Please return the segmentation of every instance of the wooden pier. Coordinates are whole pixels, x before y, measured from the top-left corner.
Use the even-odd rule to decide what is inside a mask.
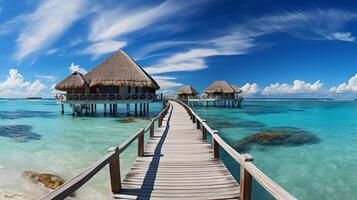
[[[190,107],[180,101],[168,101],[164,109],[146,128],[139,131],[120,146],[111,148],[106,155],[84,171],[55,190],[42,197],[41,200],[63,199],[69,196],[82,186],[109,163],[112,194],[109,198],[118,199],[242,199],[246,200],[251,199],[253,178],[276,199],[292,200],[297,199],[268,177],[253,164],[253,157],[248,154],[240,154],[228,145],[219,135],[218,131],[212,130],[205,121],[195,114]],[[120,154],[131,144],[138,139],[138,157],[128,173],[122,181],[120,170]],[[224,150],[235,160],[240,171],[240,179],[238,183],[229,172],[219,157],[219,152]],[[146,145],[144,143],[144,135],[147,131],[150,135]],[[207,142],[207,134],[211,135],[212,143]],[[154,129],[156,121],[158,128]]]

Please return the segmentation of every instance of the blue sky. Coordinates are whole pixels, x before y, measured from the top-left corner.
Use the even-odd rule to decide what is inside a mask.
[[[182,85],[189,84],[201,91],[215,80],[225,80],[242,88],[245,96],[274,97],[357,97],[357,4],[352,1],[272,1],[268,0],[250,1],[227,0],[177,1],[170,0],[162,1],[113,1],[72,0],[65,3],[60,0],[32,0],[21,3],[9,0],[0,0],[0,97],[51,96],[56,92],[52,89],[55,83],[63,79],[75,70],[85,73],[116,50],[123,49],[160,83],[163,92],[171,93]]]

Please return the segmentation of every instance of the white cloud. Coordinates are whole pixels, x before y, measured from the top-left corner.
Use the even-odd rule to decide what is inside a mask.
[[[357,92],[357,73],[349,79],[347,83],[345,82],[336,87],[332,87],[329,91],[335,93],[344,93],[353,92]]]
[[[2,82],[0,82],[0,96],[3,97],[8,97],[13,98],[18,97],[39,96],[47,87],[42,83],[38,80],[32,81],[34,82],[25,81],[24,77],[19,73],[17,69],[10,69],[6,80]]]
[[[71,73],[76,72],[76,71],[81,73],[82,74],[86,74],[87,72],[87,70],[83,68],[82,69],[79,65],[72,63],[71,64],[68,68],[71,72]]]
[[[331,37],[331,40],[337,40],[349,42],[353,42],[357,39],[349,32],[334,32],[336,33],[332,33],[330,37]]]
[[[272,84],[266,87],[262,92],[262,94],[267,95],[271,95],[290,94],[298,94],[313,93],[320,92],[323,86],[323,82],[322,84],[318,79],[316,82],[312,83],[307,83],[304,81],[299,80],[295,80],[292,85],[291,85],[284,83],[282,84],[278,83]]]
[[[26,23],[24,29],[17,38],[18,48],[16,55],[16,59],[20,60],[31,54],[36,52],[50,45],[64,33],[72,24],[83,16],[86,12],[84,8],[86,4],[86,0],[75,0],[69,1],[65,3],[60,0],[45,0],[40,3],[38,8],[32,13],[25,17],[25,21]]]
[[[127,45],[128,44],[124,41],[106,40],[108,41],[105,41],[97,42],[93,44],[86,49],[84,51],[85,54],[91,54],[93,55],[93,59],[95,59],[104,54],[119,50]]]
[[[255,95],[261,92],[261,90],[259,86],[257,85],[259,84],[253,83],[246,83],[245,85],[240,88],[243,92],[243,95]]]

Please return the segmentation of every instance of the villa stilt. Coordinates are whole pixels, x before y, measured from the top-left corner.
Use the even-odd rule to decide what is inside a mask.
[[[78,72],[73,73],[55,86],[55,89],[66,92],[56,95],[57,102],[61,105],[61,112],[64,113],[64,104],[69,104],[73,110],[73,114],[86,113],[94,114],[97,110],[97,104],[103,104],[104,114],[108,114],[108,109],[111,116],[118,112],[118,104],[126,104],[126,112],[129,116],[130,112],[131,104],[135,104],[135,114],[137,114],[137,105],[140,105],[140,115],[148,113],[150,103],[154,102],[157,98],[156,91],[160,88],[156,81],[149,75],[123,51],[118,51],[84,75]]]

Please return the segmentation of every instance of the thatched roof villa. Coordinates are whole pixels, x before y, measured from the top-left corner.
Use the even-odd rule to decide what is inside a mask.
[[[131,58],[123,51],[119,50],[104,61],[96,66],[88,73],[83,75],[76,71],[55,86],[55,89],[67,92],[64,94],[60,94],[56,96],[58,102],[62,104],[67,103],[73,107],[77,104],[79,104],[82,111],[84,106],[86,112],[88,104],[90,106],[89,110],[93,111],[90,107],[96,107],[96,104],[104,104],[105,111],[106,113],[106,104],[110,104],[110,113],[116,112],[117,104],[123,103],[127,104],[127,110],[130,109],[130,103],[135,103],[135,113],[137,110],[137,103],[139,103],[140,107],[144,106],[144,112],[148,109],[149,103],[153,102],[156,98],[156,90],[160,89],[160,88],[156,81],[149,75]]]
[[[182,87],[177,91],[176,90],[176,95],[178,99],[182,100],[186,100],[190,98],[194,98],[199,94],[196,89],[195,90],[192,86],[188,85],[186,85]]]
[[[207,89],[204,90],[204,94],[205,92],[209,98],[230,99],[234,99],[236,95],[242,92],[239,88],[233,85],[228,84],[226,81],[220,80],[221,81],[216,81],[209,85]]]

